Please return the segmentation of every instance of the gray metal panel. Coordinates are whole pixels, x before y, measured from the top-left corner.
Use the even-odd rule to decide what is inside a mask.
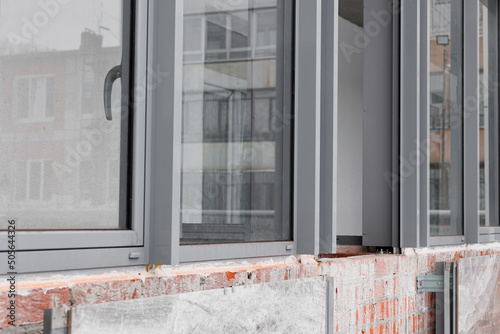
[[[420,139],[419,129],[420,123],[419,115],[420,111],[420,27],[420,0],[408,0],[401,3],[401,87],[401,124],[400,171],[399,175],[401,179],[400,194],[401,247],[419,247],[420,235],[420,224],[419,209],[420,201],[419,194],[420,180],[418,170],[419,163]]]
[[[449,334],[451,333],[451,323],[449,320],[451,317],[450,301],[452,297],[451,295],[450,276],[450,263],[445,263],[444,274],[444,282],[443,280],[444,286],[444,333]]]
[[[464,233],[467,243],[477,243],[479,239],[479,158],[479,57],[479,5],[478,1],[464,1],[464,92],[465,100],[463,105],[464,119],[464,189],[463,193],[466,200],[464,200]]]
[[[275,137],[275,167],[276,175],[282,175],[275,178],[275,192],[274,196],[276,203],[282,203],[275,206],[275,218],[276,222],[281,222],[281,227],[282,235],[290,235],[293,239],[292,230],[293,225],[292,208],[291,209],[293,196],[292,185],[292,169],[293,145],[292,141],[293,133],[293,122],[290,121],[293,114],[293,96],[292,92],[293,86],[293,41],[294,35],[293,30],[289,28],[294,26],[294,3],[282,0],[277,3],[278,14],[277,49],[282,51],[277,53],[276,64],[276,110],[283,121],[281,125],[282,127],[282,135]]]
[[[420,45],[421,49],[420,68],[421,77],[420,86],[420,101],[421,105],[420,110],[420,143],[426,143],[419,152],[420,158],[418,171],[420,179],[420,190],[419,194],[420,202],[420,216],[419,223],[420,236],[419,242],[419,246],[428,245],[428,239],[430,235],[429,214],[429,174],[430,164],[428,159],[430,152],[429,134],[430,130],[429,123],[430,89],[430,77],[429,73],[430,61],[430,50],[429,43],[427,38],[422,38]],[[428,36],[428,31],[430,24],[430,3],[427,1],[421,1],[421,5],[420,32],[421,36]]]
[[[450,221],[452,226],[457,226],[455,234],[464,235],[464,136],[464,110],[463,106],[464,98],[464,51],[464,35],[463,24],[464,20],[463,11],[464,7],[463,0],[450,2],[451,10],[451,15],[460,17],[460,20],[451,20],[450,24],[451,32],[450,37],[452,42],[450,48],[450,67],[449,71],[450,79],[450,118],[451,118],[449,139],[450,147],[449,184],[449,191],[450,195],[449,208],[451,212],[451,217]],[[452,78],[456,83],[457,89],[451,89],[452,85]]]
[[[436,293],[435,297],[436,301],[435,300],[436,310],[436,321],[435,330],[436,334],[442,334],[444,333],[445,323],[444,310],[445,308],[444,303],[445,305],[444,298],[444,293]],[[435,270],[437,275],[444,275],[444,267],[445,263],[443,262],[437,262]]]
[[[150,127],[148,115],[152,110],[148,110],[147,95],[145,94],[143,98],[136,97],[135,102],[136,113],[135,115],[134,132],[139,140],[135,140],[133,150],[134,154],[133,181],[133,187],[132,198],[133,206],[131,212],[133,230],[140,229],[141,232],[140,237],[143,241],[143,245],[149,245],[149,230],[150,226],[149,221],[145,216],[150,214],[144,209],[149,206],[149,200],[146,190],[151,186],[147,183],[147,178],[148,172],[146,167],[150,165],[148,161],[149,157],[146,145],[149,141],[147,137],[149,134],[147,131]],[[135,81],[137,86],[146,89],[148,80],[147,74],[148,62],[148,32],[149,0],[136,3],[136,35],[135,46],[136,50],[135,63]],[[144,247],[146,263],[149,256],[149,248]]]
[[[427,246],[436,246],[455,245],[460,245],[465,243],[465,237],[463,236],[436,236],[434,237],[429,237]]]
[[[294,141],[295,145],[294,191],[295,195],[294,202],[294,227],[297,246],[296,252],[302,254],[319,254],[320,204],[320,121],[321,103],[320,99],[321,93],[321,14],[322,0],[296,1],[296,48],[295,59],[296,63],[295,84],[295,136]]]
[[[131,138],[135,135],[135,110],[134,106],[135,100],[133,93],[136,83],[134,74],[135,62],[134,41],[133,41],[136,22],[134,18],[136,2],[131,0],[122,0],[122,55],[120,67],[121,77],[121,117],[113,122],[120,122],[120,149],[119,198],[119,228],[125,229],[129,227],[129,223],[132,220],[130,216],[131,208],[129,199],[133,193],[133,189],[132,185],[129,181],[134,172],[132,168],[133,166],[129,164],[133,157],[133,146]],[[144,113],[143,110],[137,110],[139,115]]]
[[[364,3],[364,22],[365,36],[370,39],[368,44],[365,40],[364,55],[364,83],[363,148],[363,245],[393,247],[392,232],[392,211],[393,181],[393,170],[392,139],[393,78],[392,74],[393,68],[393,40],[392,13],[387,9],[391,7],[392,0],[371,0]]]
[[[498,227],[490,226],[492,227],[480,227],[479,231],[480,235],[489,234],[500,234],[500,227],[496,226]]]
[[[45,232],[35,231],[20,231],[16,232],[16,250],[40,250],[60,248],[89,248],[104,247],[139,246],[143,244],[142,238],[140,239],[137,231],[123,230],[100,230],[68,231],[63,230],[61,231],[49,231]],[[5,234],[0,237],[0,242],[4,251],[6,251],[8,246],[6,233],[2,233]]]
[[[392,85],[393,89],[392,116],[392,172],[398,175],[399,168],[400,140],[400,54],[400,0],[394,0],[393,3],[393,59],[392,71],[393,81]],[[400,179],[396,180],[396,186],[392,188],[392,247],[400,247]]]
[[[335,295],[336,297],[335,288],[335,283],[333,277],[327,277],[326,296],[326,334],[331,334],[335,333],[334,321],[335,317]]]
[[[86,269],[104,267],[132,266],[146,264],[145,251],[145,247],[131,247],[127,248],[84,249],[78,250],[66,250],[17,252],[16,255],[16,273],[28,273],[74,269]],[[11,271],[7,269],[7,253],[0,253],[0,275],[4,274]],[[130,259],[131,253],[137,254],[137,258]]]
[[[246,258],[254,257],[277,256],[291,255],[295,253],[295,249],[294,242],[290,241],[291,242],[267,242],[245,243],[224,244],[202,245],[180,245],[180,262],[190,262],[214,260]]]
[[[337,148],[338,138],[338,77],[337,73],[338,63],[338,14],[339,9],[337,0],[322,2],[322,77],[321,87],[322,91],[321,102],[321,180],[320,217],[320,253],[336,253],[337,207],[337,164],[338,152]]]
[[[150,140],[147,146],[150,150],[148,171],[149,197],[150,244],[149,264],[175,264],[179,262],[180,198],[181,143],[182,77],[182,65],[183,7],[183,2],[179,0],[173,1],[161,1],[157,0],[151,2],[150,11],[150,50],[149,67],[168,74],[150,93],[148,100],[148,108],[152,111],[150,119]]]
[[[498,203],[500,198],[500,165],[499,167],[500,153],[499,147],[500,139],[500,124],[498,87],[499,71],[499,5],[497,0],[482,0],[490,11],[488,16],[489,52],[488,58],[489,60],[489,82],[496,88],[489,95],[488,107],[489,118],[492,122],[488,137],[488,142],[492,143],[489,147],[489,157],[490,168],[489,177],[490,189],[489,194],[491,203]],[[489,213],[492,224],[498,226],[500,223],[500,211],[498,205],[490,205]]]
[[[479,242],[483,243],[500,242],[500,232],[499,234],[495,234],[481,235],[479,237]]]

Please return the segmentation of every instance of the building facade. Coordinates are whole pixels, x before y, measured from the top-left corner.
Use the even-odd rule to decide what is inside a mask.
[[[0,8],[0,275],[16,276],[16,320],[0,317],[0,331],[41,331],[44,309],[66,305],[70,307],[243,285],[299,279],[318,275],[335,278],[334,332],[419,333],[440,332],[442,313],[434,292],[417,292],[417,276],[436,272],[436,263],[500,253],[498,70],[498,2],[494,0],[208,0],[123,0],[84,2],[55,0],[27,1],[2,0]],[[11,284],[0,283],[0,307],[7,310]],[[499,329],[492,318],[484,328]]]

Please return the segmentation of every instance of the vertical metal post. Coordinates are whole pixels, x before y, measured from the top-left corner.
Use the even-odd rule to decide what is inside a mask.
[[[363,145],[362,196],[363,245],[389,247],[393,246],[392,221],[393,192],[398,186],[397,169],[393,170],[393,154],[392,150],[393,140],[392,136],[393,120],[393,89],[392,82],[393,60],[392,56],[393,48],[393,19],[391,1],[385,0],[372,0],[364,2],[364,35],[371,40],[362,50],[364,60],[363,73],[363,102],[364,106],[362,140]]]
[[[406,0],[401,2],[401,60],[400,69],[401,75],[400,126],[401,130],[400,157],[400,215],[401,227],[400,231],[401,247],[417,247],[422,246],[419,241],[420,237],[420,178],[418,170],[420,163],[420,136],[419,132],[420,126],[420,82],[421,78],[420,65],[420,45],[421,41],[420,30],[420,0]]]
[[[335,310],[335,291],[334,278],[330,277],[326,277],[327,281],[326,298],[327,298],[326,303],[326,334],[332,334],[335,332],[334,328]]]
[[[320,171],[321,101],[321,16],[322,0],[296,1],[296,49],[295,58],[296,62],[295,83],[295,123],[294,142],[295,146],[294,167],[294,192],[295,196],[294,203],[294,225],[297,249],[297,253],[308,254],[319,254],[320,224]]]
[[[451,303],[450,304],[451,299],[450,292],[450,264],[448,261],[446,264],[445,262],[444,275],[444,334],[450,334],[451,332],[451,320],[450,322],[451,316],[450,318],[451,311],[450,307]]]
[[[480,102],[479,93],[479,1],[464,1],[464,97],[463,109],[464,115],[464,174],[464,233],[467,243],[477,243],[479,239],[479,168],[480,164],[479,149],[479,106]]]
[[[321,102],[321,165],[320,224],[320,253],[336,253],[336,247],[337,215],[337,184],[338,132],[338,23],[339,19],[338,8],[338,0],[323,1],[322,6],[322,62],[321,66],[322,70],[321,87],[322,91]]]
[[[420,111],[420,127],[419,131],[421,147],[419,153],[420,156],[418,172],[420,177],[419,184],[420,188],[419,195],[420,203],[419,207],[420,211],[419,228],[420,233],[419,240],[419,246],[427,246],[430,234],[429,215],[429,204],[430,192],[429,188],[430,166],[430,143],[429,136],[430,128],[429,123],[430,93],[429,95],[430,79],[429,71],[430,63],[430,47],[428,37],[430,25],[430,1],[421,1],[421,11],[420,28],[421,40],[420,45],[421,49],[420,70],[421,75],[420,88],[420,95],[419,99],[421,104]]]
[[[149,40],[151,48],[148,61],[150,67],[169,74],[150,94],[148,101],[148,109],[152,110],[150,124],[150,140],[147,144],[150,159],[149,176],[150,192],[146,194],[149,204],[149,212],[146,218],[150,221],[150,229],[149,264],[177,264],[179,260],[180,225],[181,133],[182,124],[181,117],[182,105],[183,21],[183,0],[167,1],[154,0],[151,4],[150,11],[151,24]]]

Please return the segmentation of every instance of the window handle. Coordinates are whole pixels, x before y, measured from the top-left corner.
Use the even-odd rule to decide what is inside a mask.
[[[106,119],[110,121],[112,120],[111,95],[112,97],[112,88],[114,81],[121,77],[121,65],[118,65],[114,67],[107,73],[104,84],[104,104]]]

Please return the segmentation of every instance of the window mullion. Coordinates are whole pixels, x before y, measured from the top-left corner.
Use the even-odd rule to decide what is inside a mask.
[[[464,232],[467,243],[477,243],[479,238],[479,21],[478,23],[479,15],[478,11],[479,5],[479,1],[464,1],[464,100],[463,104],[464,140],[464,153],[463,151],[464,163]]]
[[[295,190],[294,209],[294,227],[298,254],[319,254],[320,206],[320,170],[319,165],[320,159],[319,155],[320,151],[321,73],[321,0],[313,1],[296,1],[296,44],[295,101],[295,165],[294,186]]]

